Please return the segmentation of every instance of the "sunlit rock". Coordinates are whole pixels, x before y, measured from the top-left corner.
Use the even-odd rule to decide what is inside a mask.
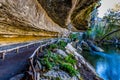
[[[29,35],[38,35],[42,36],[43,35],[48,36],[50,35],[57,36],[58,32],[59,33],[67,32],[67,29],[62,28],[58,25],[52,21],[52,19],[48,16],[46,12],[39,3],[35,0],[7,0],[5,1],[4,0],[0,1],[0,2],[2,5],[2,7],[0,9],[0,32],[1,32],[0,34],[12,34]]]
[[[91,12],[98,1],[98,0],[60,0],[0,0],[0,34],[11,34],[28,35],[32,35],[49,36],[58,36],[58,34],[64,35],[62,34],[68,34],[68,32],[67,28],[68,24],[71,24],[73,28],[71,29],[80,30],[86,30],[88,27],[88,21],[90,12]]]

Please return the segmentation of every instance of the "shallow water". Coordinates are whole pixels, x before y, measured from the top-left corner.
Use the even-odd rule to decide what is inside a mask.
[[[82,54],[88,61],[88,62],[92,64],[99,76],[105,80],[120,80],[120,48],[119,46],[109,45],[104,45],[102,48],[106,51],[104,52],[92,52],[94,51],[90,52],[87,52],[87,51]]]

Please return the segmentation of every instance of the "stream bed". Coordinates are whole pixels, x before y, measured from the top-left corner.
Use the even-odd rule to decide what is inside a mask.
[[[84,54],[82,54],[85,58],[95,69],[98,75],[105,80],[120,80],[120,46],[114,45],[105,45],[100,48],[104,49],[104,52],[98,52],[90,51],[92,52],[86,51],[82,53]]]

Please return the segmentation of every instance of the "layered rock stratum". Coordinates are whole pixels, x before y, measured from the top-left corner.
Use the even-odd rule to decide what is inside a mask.
[[[84,30],[88,29],[89,14],[91,13],[94,8],[94,7],[98,1],[99,0],[0,0],[0,34],[9,34],[26,35],[31,35],[48,36],[56,36],[59,34],[67,34],[68,32],[68,28],[69,24],[72,25],[72,30]]]

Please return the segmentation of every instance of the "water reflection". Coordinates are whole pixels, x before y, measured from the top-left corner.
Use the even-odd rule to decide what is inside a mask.
[[[92,52],[92,54],[91,54],[87,52],[86,51],[86,56],[85,53],[83,55],[94,67],[96,70],[96,71],[99,75],[101,77],[105,80],[120,80],[120,51],[118,47],[116,48],[115,46],[111,45],[106,45],[108,46],[104,46],[105,53],[101,52]],[[96,55],[93,55],[94,54]],[[93,60],[95,61],[92,61]]]

